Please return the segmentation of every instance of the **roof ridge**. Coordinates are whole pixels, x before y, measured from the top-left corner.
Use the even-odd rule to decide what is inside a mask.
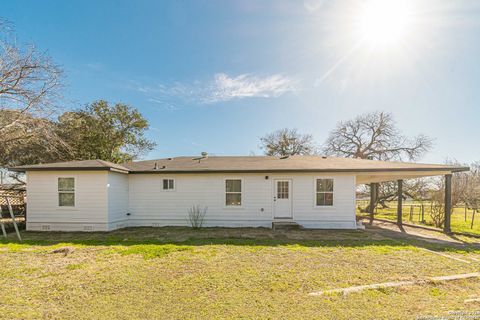
[[[95,161],[96,161],[101,164],[101,165],[110,167],[106,161],[99,159],[95,159]]]
[[[129,169],[121,164],[119,164],[104,160],[100,159],[94,159],[98,162],[104,166],[110,168],[122,168],[122,170],[130,171],[129,170]]]
[[[110,166],[114,165],[118,165],[120,166],[122,165],[118,164],[108,161],[100,159],[94,159],[98,162],[106,166],[112,167]]]

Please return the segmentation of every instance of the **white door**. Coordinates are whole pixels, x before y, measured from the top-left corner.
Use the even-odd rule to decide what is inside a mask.
[[[291,197],[292,193],[292,184],[291,180],[287,180],[281,179],[283,180],[274,180],[274,218],[292,218],[292,201]]]

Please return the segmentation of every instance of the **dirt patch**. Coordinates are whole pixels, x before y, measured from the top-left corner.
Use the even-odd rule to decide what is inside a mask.
[[[399,227],[396,223],[383,221],[374,220],[371,226],[367,219],[362,222],[365,224],[367,232],[379,234],[389,238],[402,239],[411,239],[422,240],[433,244],[450,245],[462,245],[467,244],[480,245],[480,239],[467,237],[458,237],[454,235],[448,235],[441,232],[419,228],[405,226]]]

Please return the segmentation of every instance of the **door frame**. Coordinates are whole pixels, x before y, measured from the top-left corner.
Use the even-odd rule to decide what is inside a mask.
[[[273,217],[274,221],[276,219],[293,219],[293,179],[291,178],[273,178],[272,204]],[[276,216],[276,203],[275,199],[277,195],[277,181],[288,181],[289,183],[289,190],[290,210],[290,216],[285,217]]]

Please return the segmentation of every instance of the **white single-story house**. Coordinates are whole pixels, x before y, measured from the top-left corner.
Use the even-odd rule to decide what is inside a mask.
[[[108,231],[131,226],[188,226],[188,209],[195,205],[207,208],[203,226],[244,227],[272,227],[272,222],[291,221],[307,228],[357,229],[355,201],[357,185],[437,175],[448,175],[468,168],[445,165],[392,162],[316,156],[271,157],[267,156],[203,156],[199,157],[178,157],[118,164],[97,160],[78,161],[20,166],[10,170],[26,172],[28,213],[27,220],[27,230],[46,231]]]

